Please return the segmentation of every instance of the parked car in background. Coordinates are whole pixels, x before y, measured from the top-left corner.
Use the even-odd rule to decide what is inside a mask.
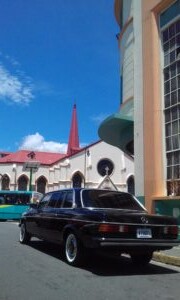
[[[80,188],[67,189],[50,192],[44,195],[39,204],[32,204],[30,209],[24,213],[20,221],[20,243],[24,244],[30,242],[31,237],[37,237],[43,240],[63,245],[64,252],[66,260],[70,265],[80,265],[88,252],[92,249],[100,249],[106,251],[118,250],[120,254],[125,253],[129,254],[134,263],[145,264],[149,263],[152,257],[154,251],[169,249],[179,244],[178,237],[178,228],[177,221],[174,217],[155,215],[149,215],[146,210],[138,200],[132,194],[110,190]]]

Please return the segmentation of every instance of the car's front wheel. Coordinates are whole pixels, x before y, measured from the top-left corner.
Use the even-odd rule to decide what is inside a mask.
[[[151,260],[153,255],[153,252],[145,252],[147,253],[142,253],[136,254],[138,253],[134,254],[130,254],[131,258],[133,263],[140,266],[142,265],[143,266],[147,265]]]
[[[26,231],[26,227],[24,223],[22,223],[20,227],[20,233],[19,240],[21,244],[25,244],[29,243],[29,242],[31,238],[30,234]]]
[[[82,263],[84,259],[83,247],[80,242],[76,235],[72,232],[68,232],[65,239],[65,256],[67,263],[73,266],[77,266],[81,264],[83,264]]]

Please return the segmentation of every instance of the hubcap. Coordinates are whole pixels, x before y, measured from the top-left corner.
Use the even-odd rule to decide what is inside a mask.
[[[23,225],[21,225],[20,236],[20,241],[23,241],[25,233],[25,226]]]
[[[67,259],[69,262],[73,262],[75,259],[77,255],[77,242],[76,238],[74,234],[69,234],[66,241],[66,255]]]

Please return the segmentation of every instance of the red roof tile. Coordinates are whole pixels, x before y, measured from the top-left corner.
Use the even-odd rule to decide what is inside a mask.
[[[41,163],[39,164],[46,165],[51,165],[57,162],[63,158],[66,157],[66,154],[61,153],[43,152],[33,151],[34,152],[35,154],[35,158],[33,159]],[[23,163],[29,160],[28,154],[31,152],[33,152],[30,150],[21,150],[16,152],[15,152],[5,156],[5,157],[0,158],[0,164],[3,163]]]

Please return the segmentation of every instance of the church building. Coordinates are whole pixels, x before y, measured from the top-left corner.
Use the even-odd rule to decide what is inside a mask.
[[[33,151],[33,149],[25,150],[19,150],[16,152],[0,152],[0,190],[32,190],[44,193],[62,188],[77,187],[103,188],[112,189],[134,193],[134,163],[133,158],[116,147],[108,144],[101,140],[81,148],[79,141],[76,105],[74,105],[73,108],[71,124],[67,153],[57,153]]]

